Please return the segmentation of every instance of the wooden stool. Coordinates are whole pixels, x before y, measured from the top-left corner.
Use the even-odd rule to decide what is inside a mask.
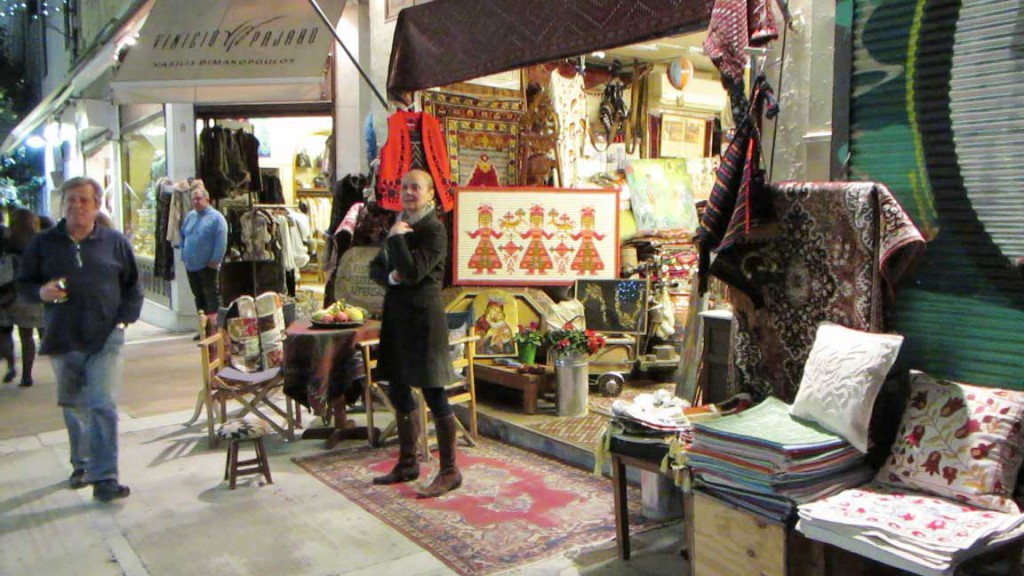
[[[235,489],[238,476],[262,474],[265,478],[268,484],[273,484],[263,441],[263,436],[270,431],[264,422],[260,420],[233,419],[220,426],[217,431],[218,437],[229,441],[226,460],[224,479],[229,481],[229,489]],[[238,459],[239,445],[243,442],[252,442],[255,449],[255,458],[241,461]]]

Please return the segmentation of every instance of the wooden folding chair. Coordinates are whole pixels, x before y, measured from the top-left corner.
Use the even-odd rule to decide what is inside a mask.
[[[227,421],[227,401],[236,401],[244,407],[239,417],[251,412],[289,440],[294,440],[295,421],[293,400],[286,396],[284,410],[272,400],[271,395],[282,388],[284,380],[282,368],[277,367],[253,373],[247,373],[227,366],[225,335],[224,330],[217,330],[214,334],[201,340],[198,344],[201,351],[204,386],[204,402],[207,412],[207,425],[210,447],[217,447],[217,440],[214,429],[214,404],[219,404],[220,422]],[[285,427],[279,424],[260,408],[268,408],[285,420]]]

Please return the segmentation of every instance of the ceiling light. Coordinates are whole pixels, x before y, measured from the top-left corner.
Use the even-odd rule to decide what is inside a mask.
[[[46,141],[43,137],[36,134],[32,134],[25,141],[25,145],[33,149],[40,149],[46,146]]]

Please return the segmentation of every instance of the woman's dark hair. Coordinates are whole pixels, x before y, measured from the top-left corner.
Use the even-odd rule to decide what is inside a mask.
[[[11,243],[16,249],[23,250],[26,248],[40,228],[40,221],[36,214],[30,210],[25,208],[18,208],[11,214],[10,239]]]
[[[53,227],[54,223],[52,219],[47,216],[40,215],[38,218],[40,226],[40,231],[43,231]]]

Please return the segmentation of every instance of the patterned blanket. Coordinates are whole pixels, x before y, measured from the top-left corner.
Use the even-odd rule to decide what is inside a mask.
[[[730,392],[750,392],[760,399],[772,394],[790,403],[796,395],[819,322],[832,321],[856,330],[884,331],[884,307],[901,275],[924,246],[924,238],[884,184],[865,182],[836,182],[814,183],[791,182],[770,185],[770,193],[778,219],[776,231],[762,244],[736,244],[732,257],[745,277],[762,293],[764,306],[758,309],[745,302],[736,303],[734,314],[734,376]]]

